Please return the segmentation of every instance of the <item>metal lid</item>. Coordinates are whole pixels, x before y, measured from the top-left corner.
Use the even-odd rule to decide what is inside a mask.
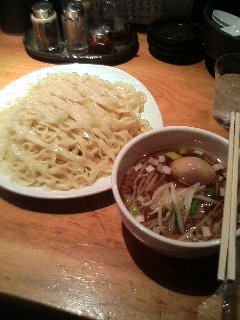
[[[33,15],[35,18],[42,19],[46,19],[53,15],[54,12],[52,4],[48,2],[38,2],[32,6]]]
[[[94,35],[101,36],[110,35],[112,32],[112,30],[110,26],[103,24],[99,26],[92,30],[92,32]]]
[[[75,2],[71,2],[66,5],[63,10],[64,16],[67,18],[74,19],[80,17],[82,17],[84,14],[84,6],[81,1],[73,1]]]
[[[112,28],[107,25],[102,24],[94,29],[93,28],[91,32],[92,36],[92,39],[97,43],[104,43],[110,41],[112,37]]]

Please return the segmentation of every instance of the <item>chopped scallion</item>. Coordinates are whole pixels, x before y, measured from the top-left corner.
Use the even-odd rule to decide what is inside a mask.
[[[240,213],[237,213],[236,218],[237,222],[240,222]]]
[[[181,155],[176,153],[177,152],[169,152],[165,153],[165,156],[171,159],[171,160],[175,160],[182,157]]]
[[[141,213],[136,204],[134,203],[132,203],[129,207],[128,209],[130,213],[134,216],[141,215]]]
[[[193,199],[192,203],[191,204],[190,210],[189,211],[189,215],[194,215],[196,212],[198,207],[199,201],[198,199]]]
[[[187,154],[187,150],[184,148],[180,148],[179,150],[179,154],[182,155],[186,155]]]
[[[208,188],[207,190],[206,188],[206,196],[210,197],[211,198],[215,198],[216,196],[216,190],[212,188]]]
[[[203,156],[203,152],[199,150],[195,150],[194,153],[195,155],[201,158]]]

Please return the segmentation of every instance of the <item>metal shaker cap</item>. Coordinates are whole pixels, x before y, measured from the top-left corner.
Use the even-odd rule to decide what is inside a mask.
[[[73,1],[75,2],[71,2],[66,5],[63,10],[64,15],[66,18],[73,19],[81,17],[84,15],[84,6],[81,1]]]
[[[54,12],[52,4],[48,2],[38,2],[32,6],[33,16],[38,19],[46,19],[52,16]]]
[[[103,24],[92,30],[92,36],[94,40],[96,43],[103,42],[103,43],[107,41],[111,40],[112,36],[112,30],[110,26],[106,25]]]

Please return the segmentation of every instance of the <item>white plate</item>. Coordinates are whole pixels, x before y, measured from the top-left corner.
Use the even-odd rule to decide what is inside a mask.
[[[145,93],[147,97],[147,101],[145,105],[145,110],[140,118],[148,120],[153,129],[157,129],[163,126],[162,118],[157,104],[150,93],[142,83],[132,76],[122,70],[112,67],[100,65],[82,64],[67,64],[65,65],[57,66],[41,69],[31,73],[13,82],[2,90],[0,93],[0,109],[4,109],[8,107],[7,103],[15,98],[25,96],[31,84],[36,84],[41,79],[52,73],[61,72],[71,73],[76,72],[80,75],[87,73],[91,75],[97,75],[102,79],[112,81],[110,82],[121,81],[132,84],[136,89]],[[38,198],[55,199],[64,199],[81,197],[91,195],[111,189],[111,176],[98,179],[93,185],[82,188],[78,190],[72,189],[68,191],[64,191],[56,190],[48,191],[40,187],[25,187],[11,182],[8,176],[0,176],[0,186],[6,189],[19,194]]]

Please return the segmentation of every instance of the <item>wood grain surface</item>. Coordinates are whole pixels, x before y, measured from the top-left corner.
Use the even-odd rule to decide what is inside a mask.
[[[191,319],[208,320],[221,318],[222,299],[221,286],[216,280],[218,256],[216,255],[191,261],[169,258],[159,254],[145,247],[134,238],[122,224],[120,213],[114,201],[112,192],[108,191],[91,197],[69,200],[40,200],[16,195],[1,189],[0,194],[0,291],[1,312],[5,319],[14,313],[15,319],[74,319],[161,320],[187,320]],[[139,34],[140,49],[138,55],[129,62],[116,66],[134,76],[146,86],[158,103],[165,125],[185,125],[207,129],[227,138],[228,132],[213,119],[212,113],[214,80],[206,69],[204,62],[188,66],[180,66],[172,65],[156,60],[149,53],[145,34]],[[21,36],[10,36],[0,32],[0,88],[33,71],[53,65],[48,63],[35,60],[25,52]]]

